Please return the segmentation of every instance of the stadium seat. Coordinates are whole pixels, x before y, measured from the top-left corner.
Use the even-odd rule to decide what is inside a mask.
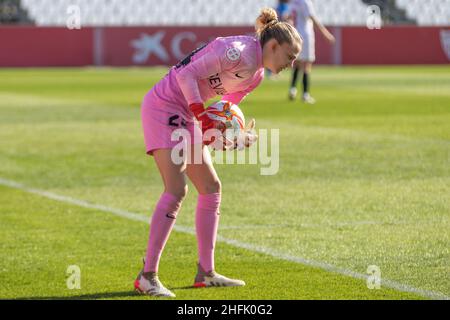
[[[221,0],[72,0],[22,0],[22,6],[37,25],[47,26],[56,25],[64,25],[67,17],[67,6],[72,5],[79,5],[81,12],[81,20],[83,25],[88,26],[105,25],[109,26],[130,25],[252,25],[260,8],[267,6],[276,7],[277,0],[228,0],[226,7]],[[346,25],[365,25],[368,14],[367,10],[368,5],[361,0],[314,0],[316,11],[318,16],[324,24],[333,26]],[[406,11],[408,17],[418,22],[419,25],[449,24],[450,20],[450,0],[396,0],[397,7]]]
[[[450,0],[395,0],[398,7],[405,10],[408,17],[414,20],[416,20],[418,25],[422,26],[445,25],[449,25],[450,21]]]

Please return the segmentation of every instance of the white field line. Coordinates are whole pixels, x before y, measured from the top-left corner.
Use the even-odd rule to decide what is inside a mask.
[[[321,269],[330,272],[339,274],[366,281],[369,275],[338,267],[332,265],[327,263],[285,254],[277,250],[265,247],[243,242],[233,239],[226,238],[218,235],[217,240],[232,246],[267,255],[280,259],[305,265]],[[0,185],[6,186],[54,200],[90,209],[93,209],[112,214],[131,220],[149,223],[150,219],[144,215],[102,205],[96,204],[66,196],[59,195],[51,192],[34,188],[28,187],[20,183],[6,179],[0,178]],[[450,300],[450,297],[441,293],[421,289],[417,288],[397,282],[385,279],[381,279],[381,285],[396,290],[416,294],[428,298],[433,299]],[[175,225],[174,229],[179,232],[195,235],[195,229],[188,227]]]
[[[329,228],[348,227],[370,225],[379,225],[388,224],[390,225],[404,224],[398,221],[394,222],[374,221],[350,221],[348,222],[324,223],[310,224],[312,223],[290,224],[266,224],[244,225],[229,225],[219,226],[220,230],[247,229],[270,228]]]

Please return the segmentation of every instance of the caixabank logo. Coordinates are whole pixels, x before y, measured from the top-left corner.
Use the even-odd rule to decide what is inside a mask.
[[[203,28],[194,28],[190,30],[179,28],[168,27],[161,29],[157,28],[149,31],[148,28],[136,28],[124,37],[128,43],[128,50],[123,51],[127,54],[126,60],[135,65],[155,65],[160,64],[169,65],[173,65],[185,58],[194,50],[202,47],[213,40],[220,35],[225,33],[236,34],[245,34],[252,35],[251,27],[241,27],[232,29],[222,28],[211,29]],[[241,52],[235,48],[229,48],[226,53],[226,58],[232,62],[239,60]],[[106,30],[107,38],[112,38],[117,39],[118,35],[111,36],[110,32],[116,31]],[[124,48],[120,48],[121,53]],[[123,37],[123,33],[119,36]]]

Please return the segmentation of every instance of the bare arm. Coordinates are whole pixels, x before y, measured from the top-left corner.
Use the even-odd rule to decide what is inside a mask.
[[[321,22],[314,16],[310,16],[313,22],[317,27],[325,38],[331,43],[334,44],[335,42],[335,38]]]

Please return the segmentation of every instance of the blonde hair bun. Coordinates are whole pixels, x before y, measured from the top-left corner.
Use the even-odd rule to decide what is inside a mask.
[[[257,33],[261,33],[261,31],[265,28],[270,25],[272,25],[278,22],[278,16],[276,12],[273,8],[263,8],[260,14],[256,20],[255,28],[257,32]]]
[[[303,42],[297,30],[290,24],[286,22],[282,22],[278,20],[277,14],[275,10],[271,8],[263,8],[260,13],[260,14],[256,20],[255,28],[257,37],[260,41],[262,48],[270,39],[276,39],[281,46],[284,43],[297,44],[301,47]]]

